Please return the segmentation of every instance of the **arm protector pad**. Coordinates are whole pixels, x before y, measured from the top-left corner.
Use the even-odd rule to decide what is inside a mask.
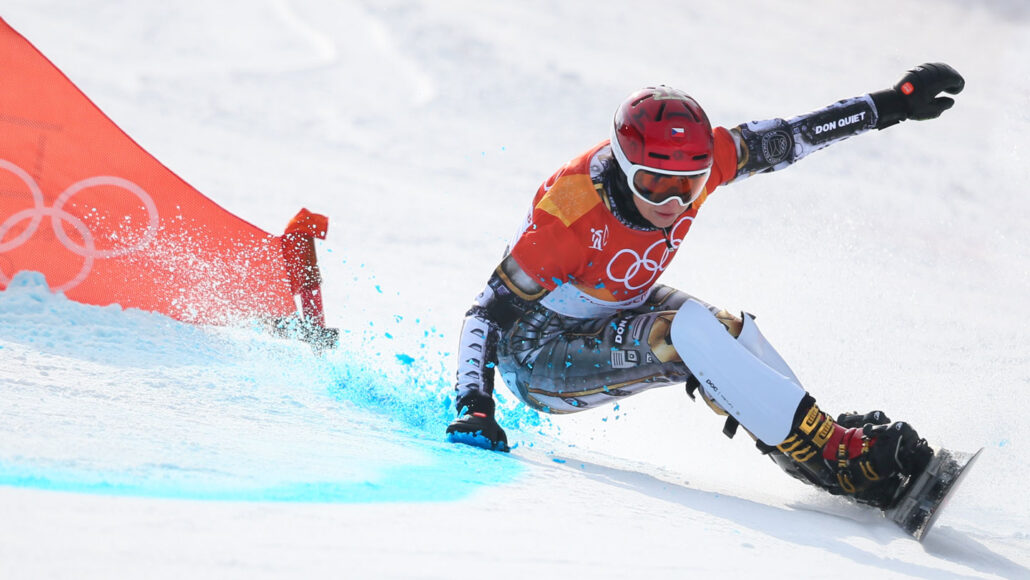
[[[468,406],[466,402],[482,398],[468,395],[482,395],[492,397],[494,382],[494,367],[497,359],[496,350],[497,342],[503,332],[509,329],[542,298],[547,294],[547,290],[538,284],[522,270],[510,255],[505,257],[490,278],[486,287],[466,314],[459,341],[457,374],[455,387],[457,409]]]
[[[738,166],[735,179],[740,180],[755,174],[775,171],[786,167],[815,151],[847,138],[877,128],[878,113],[874,101],[868,94],[858,97],[842,100],[822,109],[788,119],[775,119],[745,123],[729,130],[737,147]]]

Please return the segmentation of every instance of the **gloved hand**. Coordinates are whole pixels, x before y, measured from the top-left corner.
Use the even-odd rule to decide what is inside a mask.
[[[910,70],[890,89],[871,93],[878,115],[877,129],[883,129],[908,119],[925,120],[937,118],[941,113],[954,105],[954,99],[938,95],[941,91],[954,95],[962,91],[964,87],[964,79],[955,69],[944,63],[925,63]]]
[[[457,404],[460,416],[448,426],[446,432],[450,441],[462,443],[505,452],[509,451],[506,434],[495,420],[495,403],[493,398],[477,391],[472,391],[460,399]]]

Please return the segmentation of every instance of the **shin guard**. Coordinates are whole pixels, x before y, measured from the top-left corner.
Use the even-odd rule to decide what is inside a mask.
[[[788,366],[758,330],[752,317],[745,315],[740,337],[733,337],[707,307],[690,299],[678,311],[672,323],[671,338],[676,351],[698,381],[706,397],[725,411],[731,417],[766,445],[777,446],[790,435],[794,417],[805,392]]]

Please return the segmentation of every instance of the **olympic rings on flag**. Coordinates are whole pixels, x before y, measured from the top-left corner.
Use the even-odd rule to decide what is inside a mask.
[[[159,228],[159,213],[153,198],[138,185],[131,181],[116,176],[97,176],[84,179],[72,184],[59,195],[50,208],[46,206],[43,192],[32,176],[15,164],[0,158],[0,170],[5,170],[15,175],[25,184],[32,197],[33,207],[14,213],[0,224],[0,254],[9,252],[25,244],[37,231],[44,218],[49,218],[54,233],[63,246],[72,252],[84,258],[83,266],[75,277],[53,290],[57,292],[70,290],[83,282],[89,275],[95,259],[113,258],[143,250],[156,239]],[[138,198],[146,210],[148,219],[146,229],[138,242],[124,247],[105,250],[97,250],[93,233],[81,219],[65,210],[64,207],[73,196],[86,189],[100,186],[108,186],[122,189]],[[7,242],[3,241],[8,232],[27,219],[30,223],[20,234]],[[81,245],[70,239],[64,227],[65,221],[77,231],[82,239]],[[0,282],[6,283],[11,280],[0,270]]]

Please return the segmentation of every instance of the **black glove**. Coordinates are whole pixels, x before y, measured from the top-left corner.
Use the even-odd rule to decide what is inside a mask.
[[[890,89],[871,93],[878,115],[877,129],[883,129],[908,119],[925,120],[937,118],[942,112],[952,107],[955,101],[950,97],[936,96],[943,91],[955,95],[964,89],[964,79],[955,69],[944,63],[925,63],[910,70]]]
[[[492,397],[473,391],[461,398],[457,404],[461,415],[450,424],[446,430],[449,440],[505,452],[509,451],[506,434],[496,421],[494,417],[495,409],[495,403]]]

